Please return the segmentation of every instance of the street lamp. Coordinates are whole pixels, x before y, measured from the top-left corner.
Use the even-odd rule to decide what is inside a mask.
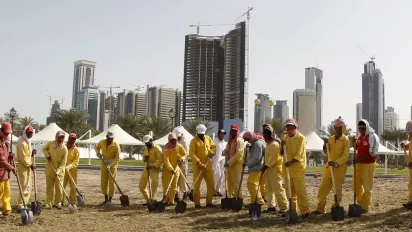
[[[262,110],[262,105],[261,105],[262,103],[260,99],[256,99],[255,98],[254,103],[256,107],[256,109]],[[271,99],[269,99],[267,103],[267,104],[270,108],[271,110],[273,105],[274,107],[275,101]],[[263,119],[265,122],[266,118],[266,110],[263,110],[263,113],[264,117]]]
[[[176,115],[176,112],[173,107],[169,112],[169,116],[171,119],[171,131],[172,133],[174,126],[173,128],[174,123],[175,122],[173,122]]]
[[[13,126],[14,120],[15,115],[16,117],[17,112],[14,107],[10,110],[11,124],[12,130],[14,126],[14,124]],[[13,135],[9,135],[11,136],[11,143],[13,142],[12,139]]]

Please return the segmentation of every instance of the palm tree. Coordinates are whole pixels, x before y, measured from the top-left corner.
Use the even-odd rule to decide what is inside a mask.
[[[327,130],[321,130],[321,137],[325,137],[328,138],[334,135],[335,134],[333,125],[331,124],[329,124],[326,129]],[[345,135],[349,136],[351,134],[352,130],[351,128],[347,128],[346,133],[345,131]]]
[[[143,120],[144,126],[145,134],[148,134],[151,130],[153,133],[153,140],[155,140],[160,138],[171,132],[171,126],[170,119],[166,118],[147,117],[144,121]]]
[[[141,117],[133,115],[128,115],[126,116],[119,116],[117,120],[117,124],[133,137],[138,138],[142,137],[146,131],[145,128],[145,123],[146,117]]]
[[[7,122],[11,122],[11,117],[10,112],[6,112],[5,114],[4,112],[4,116],[3,120]],[[16,113],[15,118],[14,116],[14,121],[16,121],[20,118],[19,113]]]
[[[197,118],[195,119],[185,123],[184,126],[184,127],[191,135],[196,136],[197,132],[196,131],[196,127],[200,124],[204,124],[207,129],[206,132],[206,134],[213,132],[214,128],[214,126],[211,126],[210,122],[208,121],[204,121],[199,118]]]
[[[56,120],[56,124],[64,130],[69,133],[74,132],[78,134],[83,134],[89,130],[89,126],[87,122],[90,117],[90,115],[85,111],[80,111],[73,109],[69,109],[71,110],[58,110],[52,113],[52,115],[55,119]]]
[[[272,119],[268,118],[267,117],[266,122],[270,123],[274,130],[277,135],[281,138],[283,137],[283,134],[285,130],[284,119],[282,118],[274,118]]]

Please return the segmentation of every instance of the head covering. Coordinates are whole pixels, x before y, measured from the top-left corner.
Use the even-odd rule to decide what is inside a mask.
[[[224,129],[220,129],[218,132],[218,134],[221,134],[222,133],[226,135],[226,133]]]
[[[197,135],[198,134],[203,135],[205,134],[207,129],[205,125],[201,124],[199,124],[196,128]]]
[[[64,142],[64,139],[61,143],[58,139],[60,137],[65,136],[65,132],[63,130],[59,130],[56,134],[55,139],[56,139],[56,143],[58,146],[62,146]]]
[[[1,126],[2,130],[3,128],[4,133],[9,134],[13,133],[12,132],[12,127],[10,123],[8,122],[3,122]]]
[[[267,130],[271,132],[271,136],[272,140],[274,140],[280,143],[281,141],[276,134],[275,130],[274,129],[271,125],[267,125],[263,127],[264,132],[266,130]]]
[[[144,136],[143,139],[143,143],[147,143],[154,138],[153,137],[152,135],[154,133],[151,131],[150,130],[149,134]]]
[[[71,138],[77,139],[77,135],[74,133],[70,133],[69,136],[69,140],[68,139],[67,146],[69,148],[70,150],[70,148],[75,146],[75,144],[76,140],[72,141],[70,139],[73,139]]]
[[[343,127],[342,132],[344,135],[346,131],[346,124],[344,120],[340,115],[336,120],[334,120],[333,124],[333,128],[338,127]]]
[[[27,142],[29,146],[29,150],[31,151],[32,150],[31,143],[31,137],[30,139],[27,135],[27,133],[32,132],[33,132],[33,136],[35,132],[35,131],[32,126],[26,126],[22,134],[22,136]]]
[[[114,138],[114,134],[112,132],[108,131],[106,135],[107,138],[113,139]]]
[[[169,134],[168,138],[168,142],[165,147],[166,147],[167,150],[172,150],[176,148],[177,146],[177,135],[174,133],[170,133],[172,134]],[[175,141],[176,139],[176,143],[175,144],[171,144],[170,141],[174,139]]]
[[[231,133],[229,135],[229,139],[227,144],[228,150],[227,148],[228,152],[227,160],[229,160],[233,157],[234,157],[236,153],[236,149],[238,140],[240,137],[239,126],[236,124],[232,124],[230,128],[231,131],[233,130],[237,132],[236,136],[234,137],[233,138]]]
[[[251,131],[246,131],[243,136],[243,139],[248,140],[249,140],[249,143],[252,144],[256,141],[257,137],[256,133],[255,133]]]
[[[294,136],[298,131],[298,124],[297,120],[293,118],[290,118],[285,121],[285,125],[292,125],[296,127],[294,130],[287,130],[287,135],[290,136]]]
[[[373,128],[371,127],[370,126],[368,121],[364,119],[363,119],[359,121],[358,124],[358,128],[365,128],[366,130],[366,135],[370,134],[375,132]]]
[[[25,133],[27,133],[34,132],[34,130],[32,126],[26,126],[25,129]]]
[[[174,128],[172,132],[173,133],[174,133],[179,137],[183,137],[184,133],[183,135],[184,130],[183,126],[179,126],[175,128]]]

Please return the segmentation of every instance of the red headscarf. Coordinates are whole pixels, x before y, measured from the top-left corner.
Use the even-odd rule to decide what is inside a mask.
[[[244,139],[248,139],[250,144],[253,144],[257,139],[257,134],[251,131],[248,131],[244,133],[243,137]]]
[[[77,139],[77,135],[74,133],[70,133],[69,135],[69,139],[67,145],[68,149],[72,148],[70,147],[75,147],[75,143],[76,141],[75,139],[72,143],[70,139],[73,138]]]
[[[287,130],[288,137],[289,136],[294,136],[298,131],[298,124],[297,120],[293,118],[290,118],[285,121],[285,125],[291,124],[295,126],[296,128],[292,130]]]
[[[229,135],[229,139],[227,145],[228,149],[228,155],[227,159],[229,160],[233,157],[234,157],[236,152],[237,142],[240,136],[239,127],[237,124],[232,124],[230,130],[230,131],[235,130],[237,131],[237,134],[235,138],[232,138],[232,136],[230,132]]]
[[[268,130],[272,133],[271,134],[272,139],[280,143],[281,141],[276,134],[275,130],[274,129],[271,125],[264,125],[263,130]]]
[[[165,147],[166,147],[167,150],[172,150],[176,148],[177,147],[177,138],[178,138],[176,134],[175,133],[171,133],[170,135],[169,133],[168,140],[169,142],[167,143]],[[170,143],[172,139],[176,140],[176,142],[174,144]]]

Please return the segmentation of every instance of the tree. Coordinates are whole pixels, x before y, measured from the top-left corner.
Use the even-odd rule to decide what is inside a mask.
[[[133,115],[128,115],[124,116],[119,116],[116,123],[123,129],[133,137],[138,139],[142,137],[146,131],[145,127],[146,127],[145,121],[147,117],[141,117]]]
[[[214,128],[214,126],[211,126],[210,122],[208,121],[204,121],[199,118],[197,118],[195,119],[185,123],[184,126],[184,127],[191,135],[196,136],[197,132],[196,133],[196,128],[199,124],[203,124],[206,126],[207,130],[206,129],[206,134],[213,132]]]
[[[52,115],[55,119],[56,120],[56,124],[64,130],[69,133],[73,132],[79,135],[81,135],[88,131],[90,127],[87,123],[87,122],[90,117],[90,115],[85,111],[80,111],[73,109],[69,109],[71,110],[58,110],[52,113]]]
[[[328,138],[334,135],[335,134],[333,125],[331,124],[329,124],[326,129],[327,130],[321,130],[321,137],[325,137]],[[345,135],[349,136],[351,134],[352,130],[351,128],[347,128],[346,133],[345,131]]]
[[[153,133],[153,140],[156,140],[162,137],[171,132],[171,124],[170,119],[166,118],[147,117],[143,122],[144,124],[144,134],[148,134],[151,130]]]
[[[6,112],[5,114],[4,112],[4,116],[3,120],[7,122],[11,122],[11,117],[10,112]],[[15,117],[14,118],[14,122],[17,122],[19,118],[20,118],[19,113],[16,113]]]
[[[23,117],[18,119],[18,123],[24,128],[30,125],[32,125],[37,122],[34,121],[34,118],[25,116],[26,117]]]
[[[282,118],[274,118],[272,119],[268,118],[267,117],[266,122],[270,123],[278,137],[281,138],[283,137],[283,134],[285,130],[284,119]]]

